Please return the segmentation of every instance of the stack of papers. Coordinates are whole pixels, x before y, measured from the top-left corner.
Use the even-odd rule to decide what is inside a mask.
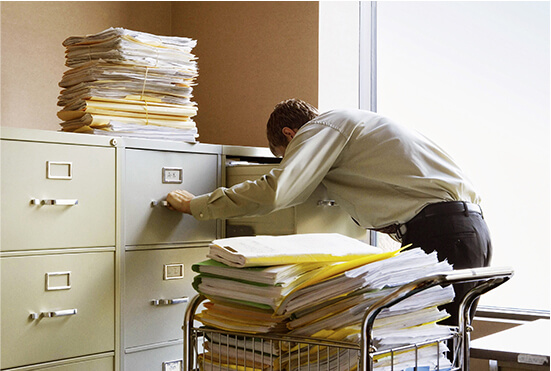
[[[297,263],[328,262],[341,262],[381,253],[381,249],[370,245],[356,239],[336,233],[311,233],[309,234],[299,234],[276,236],[254,236],[236,237],[214,240],[210,247],[208,256],[215,260],[231,266],[240,268],[254,266],[264,266]]]
[[[359,343],[363,317],[368,307],[405,284],[428,275],[449,271],[453,268],[446,262],[439,262],[435,253],[427,254],[419,248],[402,251],[387,252],[353,239],[336,234],[306,234],[302,235],[278,236],[239,237],[213,241],[208,255],[210,259],[194,265],[193,270],[198,273],[194,281],[194,288],[209,299],[204,310],[195,317],[206,326],[227,331],[235,331],[253,334],[275,333],[301,337],[329,339]],[[420,292],[381,312],[375,321],[373,332],[374,344],[380,351],[450,335],[453,329],[436,324],[449,315],[437,307],[453,300],[454,294],[452,285],[444,287],[436,286]],[[314,356],[305,357],[300,346],[295,349],[278,349],[274,351],[285,351],[285,364],[279,363],[278,368],[301,370],[318,362],[343,366],[339,349],[327,349],[322,359],[317,360]],[[438,361],[441,368],[450,363],[445,356],[446,347],[441,343],[439,348],[426,347],[427,359],[417,359],[430,368]],[[216,349],[229,348],[210,338],[211,346],[203,356],[204,363],[228,358]],[[413,366],[416,358],[411,352],[403,352],[397,360],[405,368]],[[375,367],[387,367],[387,359],[383,355],[376,360]],[[274,361],[259,368],[276,368]],[[251,355],[258,355],[260,351],[250,349]],[[258,365],[239,364],[245,367],[257,367]],[[262,360],[263,352],[259,356],[253,359]],[[233,354],[234,359],[242,356]]]
[[[193,87],[198,74],[196,58],[191,52],[196,45],[196,41],[189,38],[161,36],[119,28],[110,28],[97,34],[67,38],[63,43],[66,48],[66,64],[70,69],[65,72],[59,84],[63,89],[58,99],[58,106],[63,107],[58,113],[63,131],[79,132],[137,137],[179,140],[195,142],[198,135],[196,125],[192,118],[197,114],[197,105],[191,101]]]
[[[202,370],[232,371],[241,370],[275,370],[275,360],[279,357],[281,350],[279,342],[270,340],[266,341],[251,337],[234,337],[216,333],[208,333],[209,342],[203,343],[204,352],[198,355],[198,363],[202,366]]]

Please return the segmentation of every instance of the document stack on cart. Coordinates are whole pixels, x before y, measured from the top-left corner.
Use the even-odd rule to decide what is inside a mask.
[[[62,89],[57,105],[63,107],[58,113],[63,131],[178,140],[195,142],[198,135],[197,127],[192,118],[197,114],[197,105],[191,101],[193,87],[198,74],[196,58],[192,53],[197,41],[184,37],[161,36],[119,28],[110,28],[99,33],[91,35],[69,37],[62,43],[66,48],[66,64],[70,69],[65,72],[59,84]]]
[[[439,262],[435,253],[427,254],[419,248],[403,251],[386,252],[357,240],[337,234],[304,234],[306,235],[239,237],[213,241],[207,260],[192,267],[198,274],[194,281],[194,288],[208,300],[203,303],[203,310],[193,318],[203,324],[204,342],[196,358],[202,370],[327,370],[352,370],[359,359],[363,317],[370,306],[391,294],[405,284],[429,275],[451,271],[452,267],[446,262]],[[437,285],[381,311],[373,326],[373,345],[380,351],[452,335],[453,328],[436,324],[450,315],[437,307],[454,300],[454,293],[451,284],[444,287]],[[375,360],[374,367],[381,370],[390,369],[391,363],[395,371],[419,365],[432,369],[444,369],[452,366],[447,356],[449,350],[444,342],[435,342],[424,346],[417,352],[408,350],[392,354],[392,359],[382,356]],[[298,338],[321,342],[311,348],[293,341],[277,341],[286,338]],[[324,345],[323,340],[351,344],[352,348],[336,348]],[[240,337],[228,336],[234,332],[245,334]]]

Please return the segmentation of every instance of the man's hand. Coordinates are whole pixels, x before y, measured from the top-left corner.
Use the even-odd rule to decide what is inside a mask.
[[[178,190],[169,192],[166,199],[168,203],[167,207],[172,210],[179,211],[187,214],[191,214],[190,205],[191,200],[194,198],[194,195],[184,190]]]

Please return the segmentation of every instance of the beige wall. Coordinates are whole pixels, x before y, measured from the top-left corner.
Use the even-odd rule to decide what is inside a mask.
[[[1,126],[58,130],[60,121],[57,117],[58,82],[66,68],[62,41],[69,36],[95,33],[112,26],[165,35],[189,36],[198,40],[198,45],[194,52],[199,58],[199,76],[194,99],[198,104],[199,114],[196,118],[201,142],[212,143],[265,146],[265,123],[274,103],[289,97],[299,97],[317,104],[318,3],[314,2],[113,2],[9,2],[1,2]]]
[[[200,111],[196,119],[202,141],[213,143],[266,146],[265,127],[267,119],[275,104],[286,98],[297,97],[317,105],[318,83],[318,2],[173,2],[173,30],[175,34],[189,36],[199,41],[194,53],[198,56],[199,70],[198,84],[194,94]]]

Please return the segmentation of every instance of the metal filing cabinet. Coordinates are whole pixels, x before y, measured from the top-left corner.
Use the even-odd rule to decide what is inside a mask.
[[[123,223],[122,243],[124,250],[122,265],[123,277],[121,289],[122,294],[121,369],[130,371],[139,370],[181,370],[183,353],[183,318],[188,301],[196,294],[191,285],[195,274],[191,270],[191,265],[206,259],[209,242],[221,236],[221,221],[198,222],[192,216],[169,210],[166,206],[166,196],[171,190],[185,189],[195,194],[210,192],[221,184],[220,146],[204,144],[190,144],[166,141],[126,139],[122,164],[123,172],[121,194],[123,201]]]
[[[214,145],[108,137],[2,127],[2,169],[1,300],[1,346],[0,369],[4,371],[42,370],[63,371],[154,370],[177,370],[181,367],[183,335],[181,328],[188,297],[193,296],[191,264],[205,259],[209,242],[222,236],[221,221],[197,222],[192,217],[168,210],[164,202],[168,191],[184,188],[198,194],[212,190],[221,184],[220,146]]]
[[[116,226],[115,148],[109,138],[99,138],[23,129],[1,128],[1,195],[2,199],[0,264],[1,268],[1,340],[0,369],[5,370],[113,370],[115,351],[115,260]]]

